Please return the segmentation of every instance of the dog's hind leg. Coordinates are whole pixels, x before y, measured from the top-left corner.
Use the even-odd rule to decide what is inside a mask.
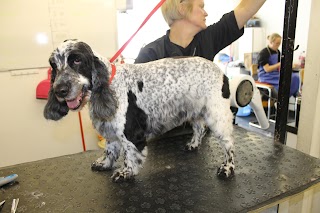
[[[217,173],[219,177],[224,178],[228,178],[234,175],[234,171],[235,167],[234,162],[234,143],[232,134],[233,130],[232,118],[232,114],[228,106],[228,103],[224,104],[220,103],[212,107],[207,107],[208,110],[205,117],[206,123],[211,130],[219,139],[220,145],[222,146],[224,153],[224,161],[222,165],[218,169]],[[225,100],[229,102],[228,98]]]
[[[220,139],[220,143],[223,148],[225,157],[223,164],[218,168],[217,173],[219,177],[224,178],[228,178],[233,176],[234,174],[235,165],[234,162],[234,150],[233,137],[231,136],[224,136],[223,136],[221,141]]]
[[[206,126],[204,120],[201,118],[193,121],[192,120],[193,136],[190,142],[186,144],[185,150],[189,151],[193,151],[197,149],[201,143],[202,139],[206,133]]]
[[[106,145],[105,150],[102,156],[95,161],[91,166],[92,170],[102,171],[112,169],[113,166],[115,162],[119,157],[121,149],[121,145],[120,142],[116,141],[112,141],[114,142],[108,142]]]

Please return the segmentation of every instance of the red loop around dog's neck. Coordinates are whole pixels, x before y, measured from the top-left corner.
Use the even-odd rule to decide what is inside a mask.
[[[110,85],[115,75],[116,71],[116,66],[112,63],[111,62],[112,71],[109,81],[109,83]]]

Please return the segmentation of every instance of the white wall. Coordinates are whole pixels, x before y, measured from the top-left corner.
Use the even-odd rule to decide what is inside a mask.
[[[133,10],[127,10],[126,13],[118,13],[117,20],[118,18],[118,36],[119,48],[133,35],[151,11],[159,2],[158,0],[150,0],[146,1],[136,0],[133,3]],[[143,27],[136,35],[122,53],[124,57],[133,61],[137,56],[141,48],[145,45],[151,42],[164,35],[168,27],[162,16],[161,10],[160,9],[153,14],[153,15]]]
[[[0,72],[0,91],[2,91],[0,130],[1,141],[0,144],[0,167],[15,164],[63,155],[82,151],[82,143],[77,113],[68,113],[71,114],[58,122],[48,121],[43,118],[43,111],[46,100],[42,100],[36,99],[36,84],[47,77],[46,70],[42,69],[31,70],[39,73],[37,74],[15,76],[11,75],[15,72]],[[97,138],[88,117],[88,113],[85,109],[82,113],[87,149],[97,149]]]
[[[320,107],[319,109],[320,101],[320,54],[319,56],[320,45],[319,41],[320,35],[319,25],[320,15],[319,13],[320,9],[320,2],[317,0],[312,0],[311,9],[311,13],[309,27],[310,25],[310,30],[308,34],[308,39],[306,61],[305,74],[302,100],[300,121],[298,133],[298,140],[297,149],[314,156],[319,158],[320,156]]]
[[[0,59],[10,54],[10,61],[14,62],[3,67],[4,63],[0,63],[0,88],[1,94],[0,117],[0,167],[52,157],[79,152],[83,150],[77,113],[71,113],[59,122],[46,121],[43,116],[43,111],[46,101],[36,99],[36,87],[39,82],[47,78],[47,68],[40,68],[16,70],[9,70],[17,65],[22,68],[49,66],[48,61],[49,55],[56,46],[65,39],[78,38],[90,44],[94,50],[106,57],[111,57],[117,50],[116,10],[114,0],[70,0],[66,1],[56,0],[1,0],[0,5],[0,42],[1,52]],[[97,143],[98,139],[89,119],[87,110],[83,110],[82,114],[85,138],[87,149],[98,149]],[[44,28],[48,36],[48,43],[46,43],[45,51],[41,51],[43,47],[35,41],[37,29],[41,32]],[[25,63],[25,57],[37,63]],[[38,18],[30,22],[30,15]],[[10,19],[12,19],[12,25],[10,28]],[[26,23],[22,24],[25,16]],[[42,18],[47,21],[40,20]]]
[[[117,36],[116,19],[115,0],[51,0],[0,0],[0,27],[1,31],[0,36],[0,71],[13,69],[41,67],[47,66],[48,57],[52,50],[60,43],[67,39],[72,39],[76,38],[87,42],[94,47],[97,52],[106,57],[112,57],[117,48]],[[41,35],[41,42],[37,38]]]
[[[273,0],[267,0],[260,10],[258,11],[257,15],[261,20],[261,24],[266,30],[266,35],[269,35],[275,32],[280,34],[281,36],[283,32],[283,21],[285,9],[285,1]]]

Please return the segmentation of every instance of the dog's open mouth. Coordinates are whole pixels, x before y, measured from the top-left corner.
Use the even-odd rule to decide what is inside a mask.
[[[87,89],[83,88],[79,95],[75,98],[71,100],[66,100],[67,105],[70,110],[77,110],[82,107],[85,103],[84,104],[84,100],[86,100],[86,90]]]
[[[66,100],[67,105],[69,108],[69,109],[73,110],[77,110],[81,105],[84,93],[83,95],[83,92],[81,92],[75,99],[71,100]]]

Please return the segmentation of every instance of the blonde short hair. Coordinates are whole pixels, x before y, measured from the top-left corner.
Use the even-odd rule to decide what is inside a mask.
[[[188,17],[188,16],[191,12],[193,8],[192,0],[166,0],[161,7],[162,14],[165,20],[169,26],[171,26],[175,20],[184,19],[182,18]],[[180,13],[179,8],[179,7],[183,7],[181,8],[184,12],[184,14]]]
[[[277,33],[272,33],[272,34],[267,36],[267,38],[269,42],[273,42],[278,38],[283,38]]]

